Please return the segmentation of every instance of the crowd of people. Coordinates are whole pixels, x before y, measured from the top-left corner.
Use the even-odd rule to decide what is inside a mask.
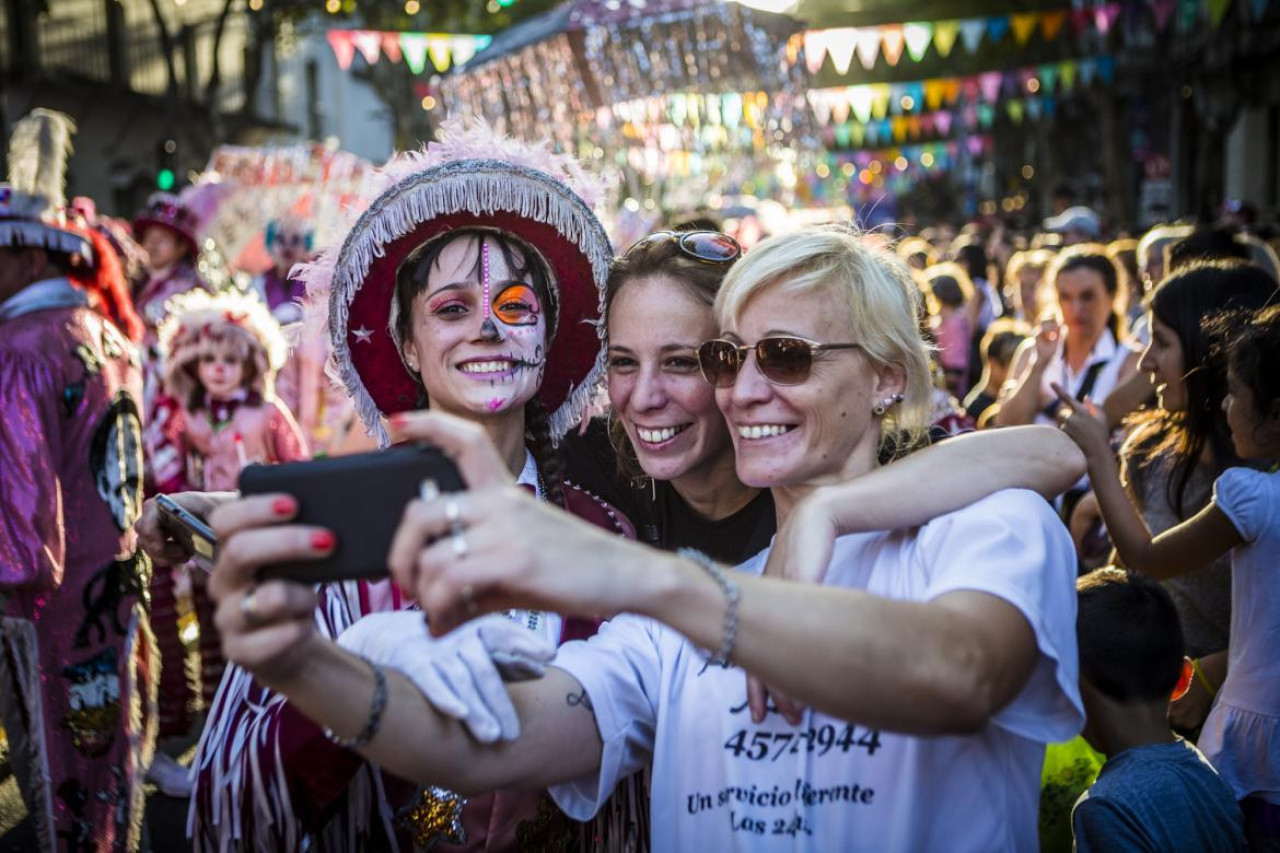
[[[629,246],[615,246],[600,219],[605,185],[571,158],[454,121],[430,147],[392,157],[334,245],[314,248],[303,217],[262,223],[273,264],[250,283],[220,271],[184,198],[159,195],[129,224],[98,215],[90,200],[65,201],[61,174],[72,127],[43,109],[18,124],[0,197],[0,611],[0,723],[41,850],[139,849],[147,785],[189,802],[188,839],[197,850],[431,849],[1280,850],[1280,583],[1265,572],[1280,560],[1280,263],[1268,242],[1238,224],[1168,225],[1108,241],[1094,211],[1072,206],[1026,235],[984,222],[890,234],[835,222],[741,242],[720,222],[677,216]],[[341,552],[334,531],[300,522],[298,494],[238,494],[241,470],[422,441],[454,461],[466,488],[455,493],[428,479],[399,516],[382,575],[307,584],[263,577],[264,571]],[[213,529],[217,550],[178,534],[160,498]],[[182,736],[199,739],[189,768],[163,748]],[[373,480],[347,501],[375,501]]]

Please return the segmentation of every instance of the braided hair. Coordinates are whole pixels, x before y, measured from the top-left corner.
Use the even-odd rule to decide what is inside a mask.
[[[540,399],[534,397],[525,404],[526,441],[542,479],[545,500],[562,508],[565,508],[564,487],[565,464],[562,457],[553,443],[547,409]]]

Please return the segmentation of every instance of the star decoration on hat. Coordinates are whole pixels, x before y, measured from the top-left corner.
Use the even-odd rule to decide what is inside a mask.
[[[351,331],[358,343],[370,343],[374,331],[362,326]]]
[[[417,799],[398,814],[398,823],[410,831],[417,849],[430,850],[439,842],[458,845],[466,843],[466,835],[462,822],[462,811],[467,801],[456,793],[433,785],[422,790]]]

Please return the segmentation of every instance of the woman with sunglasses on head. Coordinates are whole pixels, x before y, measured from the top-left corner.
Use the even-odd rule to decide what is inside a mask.
[[[781,526],[777,545],[729,574],[696,552],[666,554],[602,535],[513,489],[478,427],[434,413],[413,414],[397,424],[401,434],[435,442],[457,457],[470,491],[411,505],[393,543],[390,563],[398,582],[413,589],[439,632],[481,613],[519,603],[586,613],[621,613],[588,642],[564,644],[543,678],[509,686],[522,734],[508,743],[484,748],[423,703],[417,687],[396,673],[381,671],[314,635],[306,589],[284,583],[253,584],[258,567],[314,554],[305,527],[276,527],[269,495],[220,509],[213,524],[229,542],[214,578],[227,651],[339,734],[368,733],[362,752],[407,777],[470,791],[503,785],[546,786],[570,816],[589,818],[617,781],[652,761],[652,837],[654,849],[1025,849],[1033,845],[1043,744],[1073,735],[1082,725],[1074,649],[1074,559],[1069,538],[1044,500],[1029,492],[1003,491],[929,522],[959,487],[946,477],[866,507],[851,497],[876,476],[878,450],[886,434],[924,433],[931,377],[916,319],[917,288],[896,258],[843,229],[812,229],[765,241],[731,269],[714,306],[722,338],[703,345],[699,360],[731,429],[741,481],[772,491]],[[773,714],[752,720],[738,665],[810,705],[797,729]],[[756,577],[778,558],[813,572],[821,585]],[[1063,437],[1055,439],[1063,488],[1080,474],[1080,456]],[[844,510],[856,510],[869,529],[919,523],[890,532],[846,535]],[[804,554],[787,547],[795,529],[824,518]]]
[[[391,442],[387,419],[418,408],[450,413],[485,434],[492,462],[507,483],[616,535],[631,533],[626,520],[597,498],[564,482],[552,442],[578,419],[587,394],[599,379],[602,359],[595,319],[612,250],[586,200],[595,188],[574,162],[495,136],[482,127],[447,126],[426,151],[398,156],[384,170],[385,186],[351,228],[342,245],[302,271],[310,298],[327,302],[327,328],[337,368],[366,427],[384,448]],[[574,847],[584,833],[620,844],[638,834],[621,817],[610,826],[583,828],[566,820],[539,791],[489,789],[466,797],[438,787],[421,788],[384,772],[353,751],[360,741],[338,737],[304,717],[272,687],[268,672],[232,668],[222,681],[193,765],[195,787],[188,827],[197,849],[294,850],[421,849],[445,842],[463,849],[509,850],[521,846]],[[593,633],[598,620],[572,618],[534,608],[489,618],[443,644],[428,641],[421,611],[393,584],[386,580],[332,583],[304,588],[312,606],[311,627],[383,665],[399,666],[432,685],[431,700],[466,725],[479,743],[496,739],[517,724],[500,680],[476,681],[467,673],[466,658],[541,649]],[[306,541],[315,554],[342,547],[330,531],[311,530]],[[167,549],[152,513],[140,532],[156,553]],[[278,495],[270,505],[282,520],[297,512],[298,498]],[[537,669],[526,657],[513,671]],[[221,542],[232,553],[247,543]]]

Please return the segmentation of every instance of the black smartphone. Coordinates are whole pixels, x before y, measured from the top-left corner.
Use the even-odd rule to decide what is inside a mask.
[[[378,578],[388,576],[387,559],[393,536],[401,520],[405,506],[420,493],[423,481],[433,479],[441,492],[463,490],[464,484],[454,463],[438,449],[425,444],[409,444],[374,452],[277,465],[249,465],[240,472],[239,485],[242,494],[286,493],[297,499],[299,509],[294,523],[319,526],[335,533],[337,544],[332,554],[323,559],[298,561],[265,567],[260,574],[262,579],[281,578],[310,584],[345,580]]]
[[[163,528],[188,552],[199,566],[207,571],[211,570],[216,559],[217,545],[217,538],[214,532],[204,521],[180,506],[167,495],[160,495],[155,498]]]

